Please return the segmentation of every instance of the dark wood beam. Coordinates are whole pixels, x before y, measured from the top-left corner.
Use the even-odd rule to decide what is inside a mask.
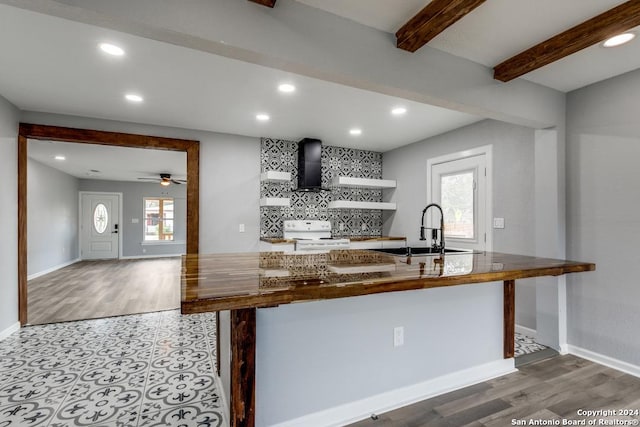
[[[450,26],[482,4],[486,0],[433,0],[405,24],[396,32],[397,44],[398,48],[412,52],[416,51]]]
[[[514,357],[515,351],[515,280],[505,280],[503,284],[503,343],[503,356],[505,359]]]
[[[250,1],[267,7],[272,8],[275,6],[276,0],[248,0]]]
[[[231,397],[230,408],[230,427],[255,427],[255,366],[256,344],[256,308],[250,308],[230,311],[230,326],[231,366],[230,393]]]
[[[494,79],[506,82],[563,58],[590,46],[602,42],[608,38],[640,25],[640,0],[634,0],[626,2],[544,41],[506,60],[494,67]]]

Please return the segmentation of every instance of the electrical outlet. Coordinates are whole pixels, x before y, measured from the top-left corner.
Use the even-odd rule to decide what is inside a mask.
[[[131,221],[132,224],[137,224],[139,223],[139,219],[137,218],[132,218]]]
[[[493,218],[493,228],[496,229],[504,229],[505,227],[505,219],[503,218]]]
[[[339,229],[340,231],[344,231],[345,227],[345,224],[342,222],[340,222],[339,225]]]
[[[245,224],[239,224],[239,231],[240,233],[244,233],[245,231]]]
[[[403,346],[404,342],[404,327],[400,326],[401,327],[395,327],[393,332],[394,346],[395,347]]]

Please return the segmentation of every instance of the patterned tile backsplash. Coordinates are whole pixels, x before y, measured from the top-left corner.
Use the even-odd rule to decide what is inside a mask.
[[[333,236],[380,236],[382,231],[382,210],[328,209],[328,203],[333,200],[348,200],[374,202],[382,202],[382,191],[378,189],[348,188],[331,188],[332,177],[341,176],[382,179],[382,153],[323,145],[321,161],[322,175],[322,187],[331,190],[318,192],[301,192],[293,191],[297,186],[297,168],[298,142],[264,138],[261,141],[261,171],[275,171],[290,172],[293,178],[288,182],[261,182],[260,197],[287,197],[291,199],[290,207],[260,207],[261,222],[260,229],[260,237],[282,237],[283,220],[294,219],[315,219],[331,221]]]

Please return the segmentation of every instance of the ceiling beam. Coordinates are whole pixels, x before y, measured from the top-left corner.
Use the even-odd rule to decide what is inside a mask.
[[[482,4],[486,0],[432,0],[429,4],[407,22],[396,32],[397,44],[398,48],[412,52],[416,51],[450,26]]]
[[[250,1],[267,7],[272,8],[275,6],[276,0],[248,0]]]
[[[640,0],[632,0],[626,2],[544,41],[506,60],[494,67],[494,79],[506,82],[563,58],[581,50],[601,42],[613,36],[640,25]]]

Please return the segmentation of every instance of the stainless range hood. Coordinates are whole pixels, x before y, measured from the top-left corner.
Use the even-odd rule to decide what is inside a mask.
[[[305,138],[298,142],[298,186],[297,191],[319,191],[323,190],[321,186],[322,182],[321,171],[321,161],[322,147],[321,139]]]

